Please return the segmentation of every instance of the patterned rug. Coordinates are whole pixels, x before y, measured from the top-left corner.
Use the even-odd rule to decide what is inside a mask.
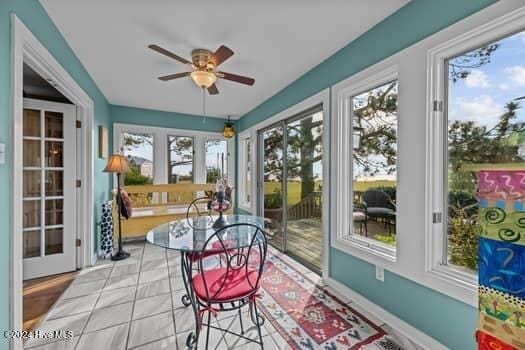
[[[267,319],[287,341],[291,349],[298,350],[308,350],[321,349],[326,350],[349,349],[387,349],[385,342],[389,341],[384,330],[367,319],[362,315],[319,286],[274,254],[268,254],[262,281],[262,296],[259,304]]]

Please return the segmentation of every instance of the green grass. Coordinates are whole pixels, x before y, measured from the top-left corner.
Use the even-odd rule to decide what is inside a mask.
[[[396,236],[394,235],[385,235],[377,234],[373,236],[373,239],[389,245],[395,247],[396,245]]]
[[[379,187],[395,187],[395,181],[377,180],[379,181],[358,181],[354,183],[354,191],[358,191],[363,192],[370,188]],[[301,182],[293,181],[288,181],[287,188],[287,204],[288,206],[296,204],[300,201],[301,187]],[[265,182],[264,190],[265,194],[270,194],[276,189],[281,189],[281,182]],[[317,181],[315,187],[316,190],[318,190],[322,184],[322,181]]]

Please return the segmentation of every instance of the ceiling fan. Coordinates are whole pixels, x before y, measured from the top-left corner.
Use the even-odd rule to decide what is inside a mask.
[[[226,72],[218,71],[217,67],[222,63],[232,56],[234,52],[226,46],[222,45],[213,53],[204,49],[194,49],[191,54],[192,58],[191,62],[155,44],[148,45],[148,48],[189,66],[192,70],[188,72],[179,73],[158,77],[161,81],[168,81],[184,77],[190,76],[199,87],[206,88],[211,95],[217,95],[219,92],[215,83],[218,78],[227,80],[251,86],[255,83],[255,79]]]

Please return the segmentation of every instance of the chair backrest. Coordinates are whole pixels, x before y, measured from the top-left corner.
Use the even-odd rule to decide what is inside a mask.
[[[382,208],[395,209],[393,202],[390,197],[386,192],[379,190],[368,190],[363,193],[362,199],[364,203],[365,203],[367,207],[373,207]]]
[[[209,216],[211,219],[211,203],[212,199],[208,197],[202,197],[194,199],[188,206],[186,213],[186,217],[189,223],[195,218],[205,216]]]
[[[250,296],[255,294],[259,287],[267,252],[267,245],[266,234],[259,226],[248,223],[238,223],[226,226],[216,231],[204,242],[201,250],[196,252],[196,256],[205,258],[193,259],[193,264],[198,264],[197,268],[202,274],[203,283],[206,291],[207,297],[205,301],[210,302],[214,300],[220,293],[225,292],[226,288],[231,288],[237,283],[248,283],[250,291],[243,296]],[[221,271],[220,278],[208,278],[206,272],[212,270]],[[206,262],[206,257],[211,257],[211,259],[221,259],[221,265],[212,265]]]

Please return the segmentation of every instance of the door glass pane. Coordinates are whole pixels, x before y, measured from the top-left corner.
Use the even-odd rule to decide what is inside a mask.
[[[286,178],[285,182],[286,188],[286,250],[316,269],[321,270],[322,250],[322,223],[321,219],[322,209],[322,188],[323,184],[322,149],[323,114],[319,111],[286,125],[287,139]]]
[[[29,228],[40,227],[41,223],[41,200],[33,200],[29,201],[25,200],[27,201],[23,201],[23,228]]]
[[[45,200],[45,220],[46,226],[56,225],[60,225],[64,223],[63,220],[63,199],[55,199],[51,200]]]
[[[25,258],[36,257],[40,256],[40,240],[41,230],[35,230],[31,231],[23,231],[23,257]]]
[[[169,152],[168,157],[169,167],[168,172],[169,176],[168,181],[170,183],[193,183],[193,164],[194,142],[193,137],[186,137],[168,136],[168,146]]]
[[[45,163],[46,167],[64,167],[63,156],[63,141],[45,141]]]
[[[397,102],[398,82],[394,81],[372,89],[353,97],[351,101],[353,113],[353,151],[353,168],[353,234],[382,243],[386,248],[395,249],[396,245],[397,145]]]
[[[41,172],[38,170],[23,170],[23,197],[41,197],[41,190],[40,186],[41,184],[40,180],[41,176]]]
[[[45,229],[45,255],[59,254],[63,252],[63,228],[55,228],[51,229]]]
[[[46,176],[45,185],[45,196],[63,196],[63,170],[49,170],[45,172]]]
[[[227,171],[228,157],[227,140],[207,140],[205,145],[206,151],[206,183],[216,183],[219,178],[227,180],[228,176]]]
[[[45,114],[45,137],[50,138],[63,138],[63,117],[62,113],[46,111]]]
[[[252,171],[251,148],[251,139],[248,138],[244,140],[245,144],[244,146],[245,152],[246,172],[245,176],[244,191],[244,203],[248,205],[251,203],[251,197],[252,175]]]
[[[262,133],[263,158],[263,176],[264,180],[263,185],[263,213],[265,220],[265,229],[268,234],[268,239],[270,243],[279,249],[284,250],[283,225],[283,145],[284,140],[283,127],[279,126],[271,129],[267,130]]]
[[[128,160],[130,171],[124,175],[124,185],[137,185],[152,184],[154,171],[153,153],[154,141],[153,135],[137,133],[129,133],[125,132],[123,135],[123,154]]]
[[[40,137],[41,133],[40,115],[40,111],[38,110],[24,109],[23,124],[23,136]]]
[[[27,140],[27,139],[23,141],[23,167],[41,167],[41,144],[40,140]]]
[[[445,135],[448,153],[446,168],[447,176],[444,183],[447,194],[444,213],[446,217],[448,244],[442,262],[474,274],[478,268],[478,243],[480,233],[499,240],[498,234],[505,230],[518,234],[523,234],[523,230],[518,218],[523,215],[523,209],[519,209],[522,202],[521,198],[514,200],[514,195],[523,191],[522,182],[513,179],[503,172],[510,170],[523,171],[525,167],[525,121],[523,80],[525,69],[522,63],[525,56],[524,41],[524,31],[492,43],[488,43],[455,57],[450,58],[445,64],[445,68],[448,73],[447,100],[447,131]],[[499,175],[491,174],[485,178],[491,198],[480,203],[478,195],[479,175],[480,170],[502,171]],[[497,212],[495,223],[490,230],[486,228],[487,222],[492,223],[488,217]],[[502,214],[501,222],[499,214],[500,210]],[[501,269],[501,274],[507,272]],[[488,235],[489,230],[493,236]]]

